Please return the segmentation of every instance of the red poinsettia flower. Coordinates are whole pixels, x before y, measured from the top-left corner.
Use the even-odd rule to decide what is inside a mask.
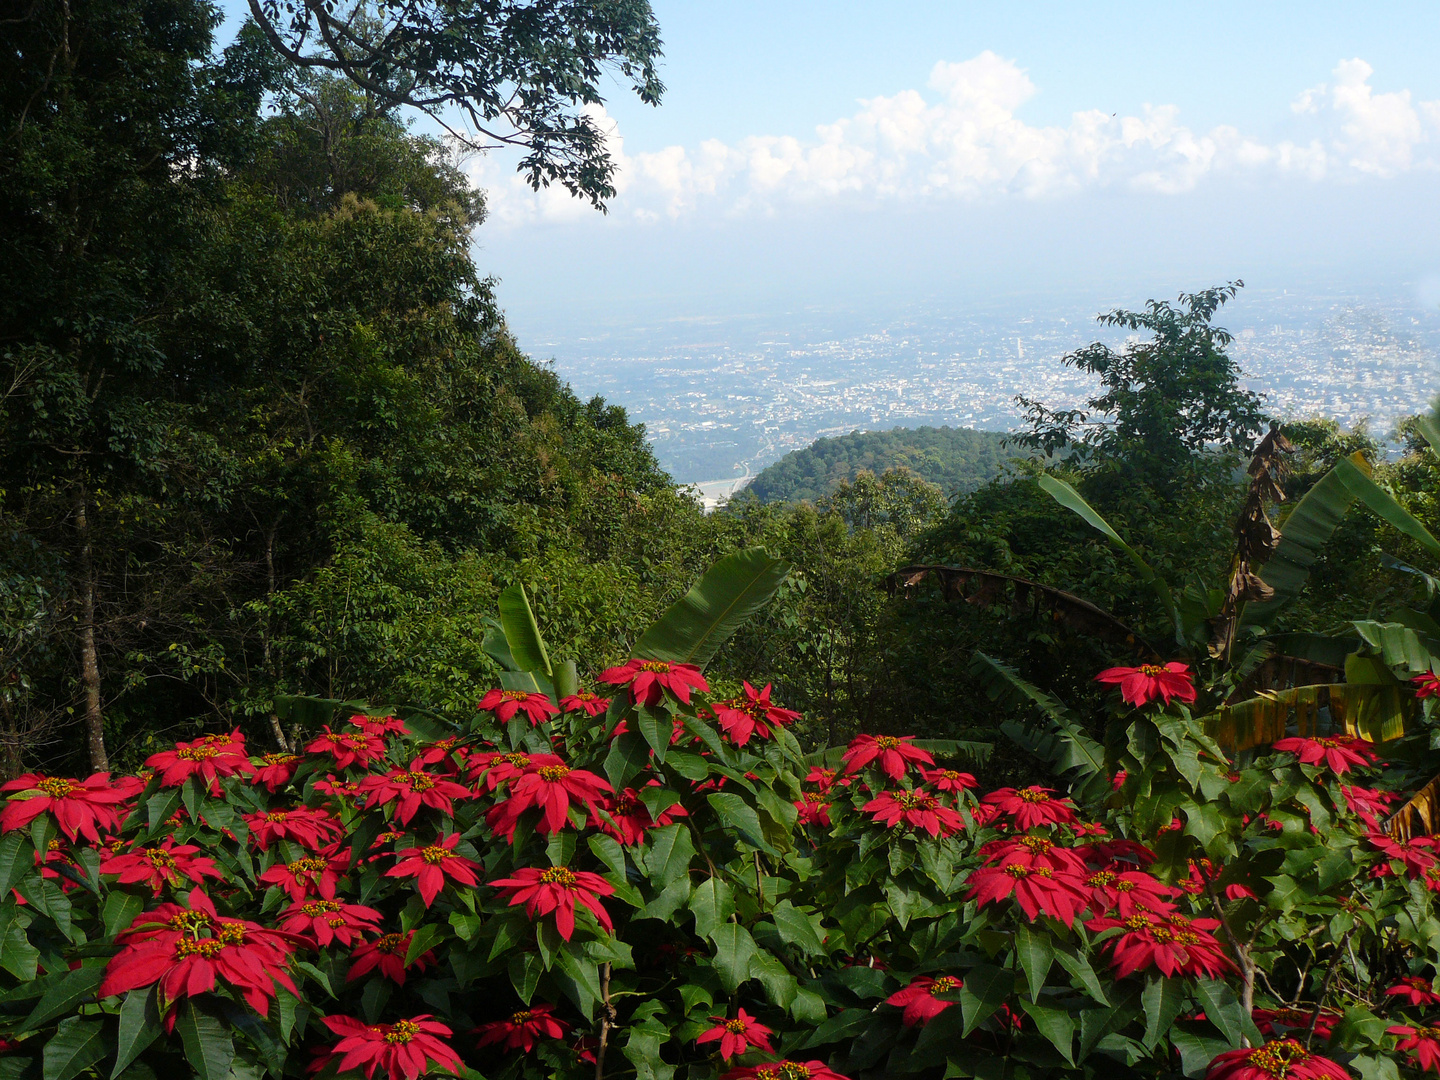
[[[874,736],[861,734],[850,742],[842,758],[846,773],[855,773],[874,761],[891,780],[898,781],[903,777],[908,764],[925,765],[934,765],[933,759],[928,752],[911,745],[914,737]]]
[[[482,1046],[500,1043],[505,1051],[530,1052],[541,1040],[563,1038],[570,1029],[569,1024],[553,1015],[554,1006],[549,1004],[537,1004],[516,1012],[506,1019],[482,1024],[473,1030],[478,1036],[477,1045]]]
[[[1396,1049],[1400,1051],[1410,1051],[1421,1071],[1433,1069],[1440,1071],[1440,1027],[1399,1025],[1386,1028],[1387,1034],[1400,1036]]]
[[[1191,895],[1199,896],[1206,892],[1208,884],[1215,881],[1221,875],[1221,869],[1214,866],[1209,858],[1190,859],[1188,877],[1176,884],[1179,889]],[[1245,885],[1235,881],[1221,887],[1221,894],[1228,900],[1233,901],[1241,899],[1258,899],[1257,893]]]
[[[575,906],[578,901],[593,913],[600,925],[608,931],[613,931],[613,924],[599,898],[613,894],[614,889],[601,875],[585,871],[572,871],[565,867],[536,868],[527,867],[516,870],[511,878],[494,881],[490,884],[508,894],[510,907],[524,903],[527,915],[533,918],[554,913],[556,927],[564,940],[570,940],[574,930]]]
[[[758,691],[746,680],[743,684],[743,697],[716,702],[713,706],[714,717],[723,732],[735,746],[745,746],[754,734],[763,739],[769,739],[775,730],[800,719],[800,713],[773,704],[770,699],[772,685],[767,683],[763,690]]]
[[[542,812],[537,828],[543,836],[561,831],[568,822],[569,811],[572,801],[587,808],[593,813],[597,802],[607,794],[613,794],[613,789],[607,781],[589,771],[573,769],[562,763],[530,766],[528,771],[510,785],[510,797],[493,808],[486,814],[486,821],[497,835],[512,839],[521,815],[531,808],[539,808]]]
[[[1397,793],[1342,785],[1340,789],[1350,811],[1360,818],[1372,832],[1380,831],[1380,818],[1387,815],[1391,806],[1401,798]]]
[[[177,888],[186,884],[201,885],[206,877],[223,881],[226,875],[210,857],[201,854],[197,845],[176,845],[173,837],[166,837],[159,846],[142,846],[123,853],[101,852],[100,873],[117,875],[119,884],[147,884],[158,898],[165,886]]]
[[[174,749],[151,755],[144,764],[159,772],[162,785],[168,787],[181,786],[192,776],[196,776],[206,783],[212,796],[220,794],[219,779],[237,774],[248,775],[255,771],[245,746],[243,734],[237,731],[227,734],[207,736],[188,742],[178,742]]]
[[[386,872],[387,877],[417,877],[417,889],[428,908],[449,879],[461,884],[473,887],[480,883],[475,871],[480,869],[479,864],[454,852],[460,838],[458,833],[451,833],[438,839],[436,843],[422,848],[414,847],[397,850],[396,855],[399,860],[395,866]]]
[[[885,791],[864,805],[864,812],[872,814],[877,822],[893,827],[901,824],[927,832],[933,837],[953,835],[965,827],[959,812],[941,805],[931,793],[920,790],[903,790]]]
[[[980,848],[979,854],[986,864],[996,866],[1017,862],[1032,869],[1043,867],[1059,874],[1068,875],[1068,880],[1074,882],[1087,873],[1087,867],[1079,849],[1060,846],[1047,837],[1038,835],[1022,835],[988,842]]]
[[[1007,788],[998,789],[984,796],[982,802],[996,807],[1011,818],[1016,828],[1023,831],[1037,826],[1073,823],[1078,820],[1074,805],[1066,798],[1055,798],[1053,790],[1031,785],[1023,789]]]
[[[364,769],[374,762],[383,759],[385,755],[385,742],[380,735],[361,730],[350,729],[332,732],[326,724],[322,729],[322,734],[306,746],[305,751],[310,754],[329,754],[334,760],[337,768],[346,769],[354,767]]]
[[[1311,1053],[1299,1041],[1287,1038],[1269,1042],[1258,1048],[1245,1048],[1224,1052],[1213,1060],[1204,1080],[1349,1080],[1349,1076],[1343,1068],[1333,1061]]]
[[[472,778],[477,781],[483,777],[487,791],[491,791],[543,766],[564,765],[563,759],[554,754],[531,754],[523,752],[488,752],[472,755],[468,762]]]
[[[1137,971],[1154,967],[1167,977],[1178,974],[1195,977],[1220,978],[1234,966],[1210,931],[1219,927],[1219,921],[1211,919],[1190,919],[1175,913],[1163,914],[1138,910],[1126,918],[1103,916],[1093,918],[1085,925],[1093,933],[1121,927],[1125,932],[1105,942],[1117,977],[1122,978]]]
[[[333,843],[330,847],[289,863],[276,863],[258,877],[260,883],[283,888],[292,900],[302,900],[315,896],[325,899],[335,899],[338,882],[350,869],[351,850]]]
[[[1420,877],[1437,864],[1434,837],[1418,836],[1398,842],[1383,832],[1375,832],[1365,837],[1368,843],[1385,855],[1387,859],[1401,861],[1408,877]],[[1375,868],[1381,872],[1375,876],[1388,876],[1393,872],[1387,863]]]
[[[358,781],[351,781],[340,779],[331,774],[326,779],[315,782],[314,789],[323,794],[342,799],[356,799],[360,794]]]
[[[953,1001],[941,999],[940,995],[954,993],[962,987],[961,979],[947,975],[936,978],[922,975],[915,977],[909,985],[886,999],[886,1003],[905,1009],[901,1018],[906,1027],[922,1026],[952,1005]]]
[[[1427,1006],[1440,1004],[1440,995],[1436,994],[1431,980],[1417,976],[1408,976],[1399,980],[1396,984],[1385,991],[1385,995],[1403,997],[1408,1005],[1416,1007]]]
[[[556,707],[548,696],[542,693],[513,690],[492,689],[477,703],[477,710],[491,712],[499,722],[506,723],[518,712],[524,712],[532,727],[544,722],[551,716],[559,715],[560,710]]]
[[[965,790],[974,788],[978,785],[975,777],[971,774],[948,769],[935,769],[933,770],[922,770],[922,776],[926,783],[933,785],[937,791],[957,794]]]
[[[280,928],[287,932],[312,938],[321,947],[336,943],[349,947],[361,942],[366,934],[379,934],[381,913],[367,906],[345,903],[335,900],[310,900],[294,901],[281,918]]]
[[[264,786],[269,793],[273,794],[290,782],[301,760],[300,756],[287,753],[268,753],[263,756],[251,779],[252,783],[258,786]]]
[[[316,851],[344,836],[343,826],[322,809],[300,806],[291,808],[278,808],[271,811],[244,815],[244,819],[251,831],[251,836],[259,850],[265,851],[274,843],[283,839],[289,840],[309,851]]]
[[[1096,681],[1119,686],[1124,701],[1138,708],[1160,699],[1167,707],[1172,699],[1193,704],[1197,695],[1188,665],[1178,662],[1171,662],[1162,666],[1149,664],[1136,667],[1115,667],[1104,670],[1095,677]]]
[[[1057,919],[1070,927],[1086,905],[1088,898],[1082,881],[1077,875],[1057,871],[1046,865],[1037,865],[1033,857],[1020,852],[1010,855],[1001,865],[983,866],[973,870],[968,879],[970,890],[967,898],[976,899],[980,906],[1013,897],[1031,922],[1043,914]]]
[[[97,844],[101,842],[101,834],[119,831],[121,823],[119,807],[129,796],[129,792],[113,784],[108,773],[98,773],[82,781],[31,773],[23,775],[0,786],[0,792],[12,793],[0,814],[0,833],[26,827],[42,814],[49,812],[65,835],[73,842],[81,835]]]
[[[610,685],[629,686],[634,702],[652,707],[662,702],[665,691],[670,691],[682,704],[689,705],[692,689],[704,692],[710,691],[708,685],[696,665],[658,660],[632,659],[622,665],[606,669],[599,675],[599,681]]]
[[[437,962],[433,950],[426,950],[407,965],[406,958],[415,931],[410,932],[385,934],[375,940],[359,944],[352,953],[352,963],[346,978],[346,982],[352,982],[375,970],[383,977],[399,985],[405,985],[407,971],[413,969],[420,973]]]
[[[560,703],[561,708],[564,712],[583,711],[590,717],[595,717],[603,714],[608,710],[611,699],[601,697],[589,691],[580,692],[562,697]]]
[[[336,1072],[342,1074],[361,1069],[370,1080],[380,1073],[388,1080],[412,1080],[436,1070],[430,1066],[438,1066],[441,1070],[459,1074],[465,1072],[463,1064],[453,1049],[442,1040],[452,1035],[450,1028],[431,1019],[428,1013],[392,1023],[368,1025],[356,1019],[344,1016],[324,1017],[324,1024],[340,1039],[314,1067],[322,1068],[338,1058]]]
[[[394,769],[382,776],[369,776],[360,782],[360,790],[370,796],[365,807],[373,808],[396,803],[393,819],[401,825],[407,825],[423,805],[438,810],[448,818],[454,815],[453,800],[472,798],[470,790],[454,782],[424,771],[421,763],[417,758],[408,770]]]
[[[425,744],[418,749],[416,761],[421,765],[427,767],[439,766],[448,774],[455,772],[455,755],[465,758],[468,753],[467,748],[458,746],[459,738],[453,736]]]
[[[1252,1010],[1252,1019],[1260,1033],[1268,1037],[1284,1033],[1285,1028],[1308,1032],[1313,1019],[1315,1036],[1328,1040],[1333,1033],[1334,1024],[1343,1017],[1338,1011],[1323,1008],[1317,1016],[1315,1011],[1285,1007],[1276,1009],[1257,1008]]]
[[[604,799],[598,803],[598,809],[603,809],[610,819],[605,819],[597,811],[597,805],[591,805],[591,826],[613,837],[626,846],[636,846],[643,842],[645,834],[649,830],[673,823],[677,818],[688,817],[688,813],[678,801],[660,813],[659,818],[652,818],[650,811],[634,788],[626,788],[617,797]],[[659,786],[659,781],[651,780],[646,787]]]
[[[709,1018],[716,1026],[705,1031],[696,1040],[697,1045],[719,1041],[719,1055],[726,1060],[743,1055],[752,1045],[768,1053],[774,1053],[768,1037],[774,1033],[771,1029],[759,1023],[742,1008],[738,1008],[736,1018],[730,1019],[715,1015]]]
[[[1435,696],[1440,696],[1440,677],[1433,671],[1427,671],[1412,677],[1411,681],[1415,687],[1415,698],[1420,699]]]
[[[802,1062],[783,1060],[777,1062],[737,1068],[722,1075],[721,1080],[846,1080],[846,1078],[830,1069],[825,1063],[817,1060]]]
[[[1318,738],[1291,737],[1277,741],[1274,745],[1274,750],[1294,754],[1302,764],[1311,765],[1323,764],[1337,775],[1343,775],[1353,767],[1366,768],[1375,762],[1376,755],[1371,748],[1373,744],[1365,740],[1350,737]]]
[[[794,803],[799,813],[799,822],[806,825],[815,825],[826,827],[831,825],[830,812],[831,804],[821,792],[806,792],[803,799]]]
[[[823,792],[828,791],[833,785],[848,786],[854,781],[851,777],[838,775],[836,770],[824,768],[819,766],[812,766],[804,781],[808,784],[814,784]]]
[[[411,734],[402,719],[392,716],[376,717],[360,714],[349,717],[349,722],[366,733],[383,737],[387,735],[406,735]]]
[[[1178,910],[1170,901],[1177,891],[1149,874],[1119,864],[1095,871],[1085,878],[1085,885],[1091,889],[1090,907],[1097,915],[1116,910],[1122,919],[1143,911],[1166,913]]]
[[[175,1005],[182,999],[214,990],[218,977],[230,985],[261,1015],[267,1014],[277,984],[299,998],[300,993],[285,968],[289,956],[296,947],[309,946],[305,938],[245,921],[220,917],[209,897],[197,888],[187,898],[188,908],[171,902],[140,915],[115,941],[124,947],[110,961],[97,994],[102,998],[157,984],[167,1032],[174,1029]]]

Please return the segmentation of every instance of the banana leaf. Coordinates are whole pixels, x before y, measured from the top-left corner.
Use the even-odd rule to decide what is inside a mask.
[[[1355,630],[1368,646],[1375,651],[1382,663],[1402,677],[1406,677],[1430,670],[1435,663],[1435,652],[1440,649],[1440,641],[1398,622],[1381,622],[1362,620],[1353,622]]]
[[[1404,841],[1418,835],[1433,835],[1440,826],[1440,775],[1436,777],[1419,790],[1384,823],[1384,831],[1398,841]]]
[[[669,608],[637,641],[632,651],[634,657],[692,664],[703,668],[737,629],[771,600],[790,571],[790,564],[769,554],[765,549],[757,547],[733,553],[719,560],[683,598]]]
[[[499,619],[510,653],[519,670],[551,676],[552,670],[549,658],[523,584],[517,583],[502,591],[499,598]]]
[[[1168,585],[1134,549],[1130,547],[1108,523],[1080,495],[1071,485],[1055,477],[1044,475],[1038,481],[1040,487],[1061,505],[1073,512],[1106,537],[1130,559],[1140,576],[1151,588],[1174,627],[1176,644],[1185,645],[1185,637],[1180,615]]]
[[[1156,660],[1161,659],[1159,652],[1135,630],[1105,610],[1070,592],[1020,577],[967,567],[931,564],[915,564],[896,571],[887,578],[887,587],[892,594],[900,590],[908,592],[931,576],[939,583],[943,597],[949,601],[963,601],[973,606],[987,608],[1006,602],[1016,611],[1027,609],[1031,618],[1047,617],[1072,632],[1098,638]]]
[[[1247,700],[1220,708],[1200,720],[1206,734],[1231,753],[1271,744],[1291,734],[1306,737],[1343,734],[1380,742],[1400,737],[1418,712],[1413,694],[1405,685],[1393,683],[1340,683],[1299,686],[1277,691],[1263,691]]]

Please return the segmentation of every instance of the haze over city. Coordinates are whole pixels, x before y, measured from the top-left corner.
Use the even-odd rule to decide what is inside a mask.
[[[750,471],[822,433],[927,422],[1009,429],[1018,418],[1009,401],[1021,391],[1068,404],[1084,386],[1057,366],[1058,356],[1097,337],[1094,314],[1240,278],[1248,285],[1217,321],[1239,333],[1234,353],[1280,414],[1326,414],[1349,424],[1368,416],[1377,429],[1424,404],[1439,388],[1440,232],[1435,195],[1440,151],[1440,77],[1430,60],[1440,42],[1440,15],[1426,5],[1209,5],[1202,21],[1188,9],[1116,3],[1101,13],[1052,4],[987,10],[975,5],[917,4],[879,14],[869,5],[735,4],[722,21],[690,4],[657,3],[666,52],[664,104],[653,110],[617,89],[600,115],[619,163],[616,196],[603,216],[558,188],[530,192],[503,151],[467,163],[490,206],[474,247],[478,266],[500,279],[498,296],[522,348],[546,359],[582,393],[601,392],[646,423],[661,459],[682,481],[718,481]]]

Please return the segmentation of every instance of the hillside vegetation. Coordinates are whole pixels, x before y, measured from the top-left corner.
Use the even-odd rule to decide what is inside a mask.
[[[853,481],[861,470],[879,474],[894,468],[907,468],[922,479],[939,487],[947,497],[969,493],[998,476],[1007,461],[1018,452],[1002,447],[1003,433],[960,428],[926,426],[913,429],[900,428],[879,432],[854,432],[843,436],[819,439],[810,446],[793,452],[760,472],[744,490],[762,502],[814,501],[833,492],[839,483]]]

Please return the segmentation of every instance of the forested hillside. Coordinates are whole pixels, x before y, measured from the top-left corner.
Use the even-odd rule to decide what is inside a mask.
[[[879,475],[890,469],[906,468],[923,480],[938,487],[947,497],[969,493],[997,476],[1010,458],[1021,455],[1023,451],[1003,447],[1004,434],[970,429],[928,426],[911,429],[900,428],[878,432],[855,432],[842,436],[820,439],[803,449],[794,451],[760,472],[742,491],[764,503],[816,500],[832,492],[839,483],[853,480],[863,470]]]

